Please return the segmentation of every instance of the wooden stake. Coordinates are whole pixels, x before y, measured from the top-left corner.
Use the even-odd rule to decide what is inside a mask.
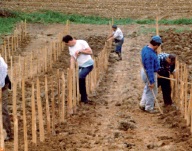
[[[80,103],[80,99],[79,86],[79,69],[77,61],[76,63],[76,83],[77,97],[77,103],[78,107],[80,104],[79,101]]]
[[[22,70],[21,65],[21,56],[19,54],[19,67],[18,65],[19,69],[19,77],[18,75],[19,82],[21,79]],[[21,83],[20,81],[19,84],[20,89],[21,87]]]
[[[188,78],[188,71],[185,63],[184,70],[184,80],[185,84],[184,89],[184,100],[185,108],[185,112],[184,116],[186,120],[187,118],[187,112],[188,110],[187,109],[189,104],[188,103],[188,86],[187,82]]]
[[[4,45],[4,53],[5,57],[4,55],[5,61],[5,62],[9,61],[7,59],[7,51],[5,43]]]
[[[74,67],[72,71],[73,75],[72,76],[73,80],[72,78],[73,82],[73,89],[72,87],[73,91],[72,90],[73,94],[73,110],[75,114],[76,112],[77,108],[77,104],[76,100],[77,102],[76,96],[77,98],[76,84],[76,72],[75,68],[76,69],[74,64]]]
[[[24,24],[25,24],[24,27],[24,34],[26,38],[27,31],[27,27],[26,18]]]
[[[8,53],[8,57],[9,59],[11,55],[10,52],[10,45],[9,41],[10,37],[8,35],[7,40],[7,45]]]
[[[30,76],[32,79],[33,75],[33,51],[31,52],[30,63]]]
[[[3,127],[3,123],[2,110],[2,103],[3,105],[2,98],[2,90],[0,87],[0,139],[1,137],[0,144],[0,149],[3,150],[4,150],[4,136]]]
[[[46,110],[47,124],[47,129],[49,135],[51,131],[50,126],[50,115],[49,104],[48,91],[48,86],[47,75],[45,75],[45,92],[46,106]]]
[[[37,132],[36,119],[36,114],[35,99],[35,95],[34,84],[32,81],[32,91],[31,100],[32,114],[32,142],[36,144],[37,142],[37,137],[36,130]]]
[[[192,102],[191,104],[192,98],[192,85],[190,88],[190,91],[188,103],[189,103],[187,113],[187,125],[188,127],[191,123],[191,111],[192,107],[191,109],[192,106]]]
[[[27,129],[26,114],[26,108],[25,101],[26,103],[25,96],[25,80],[23,76],[22,81],[22,101],[23,115],[23,123],[24,137],[24,150],[27,151],[28,150],[28,146],[27,133]]]
[[[58,68],[57,71],[57,85],[58,99],[58,103],[57,101],[58,107],[58,112],[60,117],[58,118],[61,119],[61,112],[60,99],[61,101],[60,94],[60,72]]]
[[[10,56],[11,62],[11,77],[10,78],[12,82],[13,80],[13,63],[12,56]]]
[[[52,85],[51,89],[52,99],[51,97],[52,107],[52,134],[55,135],[56,134],[55,131],[55,102],[54,89],[53,80],[53,76],[52,78],[51,82],[52,80],[52,84],[51,87]]]
[[[13,90],[13,94],[12,98],[13,102],[13,114],[14,128],[14,151],[18,151],[18,124],[17,109],[17,101],[16,103],[17,97],[17,85],[16,81],[12,81]]]
[[[13,55],[14,47],[14,36],[11,36],[11,55]]]
[[[48,71],[47,64],[48,51],[47,47],[46,49],[45,47],[45,72],[47,72]]]
[[[62,73],[62,101],[61,105],[62,103],[61,114],[61,122],[64,122],[65,116],[65,76],[63,71]]]
[[[67,79],[68,85],[68,101],[67,99],[68,105],[68,115],[73,114],[73,110],[72,95],[72,69],[67,68],[69,69],[67,69],[68,77],[68,81]]]
[[[38,110],[39,124],[40,137],[40,141],[43,142],[45,138],[44,137],[44,131],[43,120],[42,107],[40,93],[40,88],[39,77],[37,77],[37,102]]]
[[[158,16],[156,16],[156,35],[159,35],[159,27],[158,20]]]

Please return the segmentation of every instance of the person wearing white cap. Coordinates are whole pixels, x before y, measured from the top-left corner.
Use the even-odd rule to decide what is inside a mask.
[[[117,27],[117,25],[113,25],[112,27],[113,33],[112,34],[108,36],[107,41],[112,40],[110,39],[114,39],[114,40],[116,44],[115,52],[118,54],[119,58],[119,60],[122,60],[122,46],[124,42],[124,38],[123,33],[120,28]]]
[[[156,35],[157,36],[153,36],[149,44],[149,45],[144,46],[142,50],[141,51],[141,59],[143,67],[141,71],[141,75],[142,79],[145,84],[144,90],[143,91],[142,98],[140,102],[139,107],[140,109],[145,111],[149,113],[155,113],[158,111],[154,110],[154,108],[155,98],[157,94],[157,71],[159,70],[160,66],[157,54],[157,48],[162,44],[162,40],[160,36]],[[155,97],[153,94],[154,91]]]

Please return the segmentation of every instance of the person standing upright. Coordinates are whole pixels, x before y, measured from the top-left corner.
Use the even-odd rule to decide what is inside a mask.
[[[70,35],[67,35],[63,37],[63,41],[69,48],[69,53],[71,57],[70,60],[70,67],[73,68],[75,63],[75,61],[77,61],[79,68],[79,89],[81,96],[81,102],[86,103],[84,104],[90,103],[90,99],[89,101],[87,97],[86,86],[86,76],[92,71],[94,63],[94,61],[91,56],[92,54],[92,50],[88,44],[85,40],[77,40]]]
[[[143,67],[141,71],[141,75],[142,79],[145,84],[144,90],[143,91],[142,98],[139,105],[140,109],[145,111],[149,113],[156,113],[156,109],[155,111],[154,108],[155,98],[157,94],[157,71],[159,70],[160,66],[158,59],[156,49],[162,44],[162,40],[160,36],[156,35],[157,36],[153,36],[149,44],[149,45],[144,46],[142,50],[141,51],[141,59]],[[154,91],[154,96],[153,94]]]
[[[116,26],[118,25],[113,25],[112,27],[113,33],[112,34],[108,36],[107,41],[110,41],[108,40],[114,39],[116,46],[115,51],[118,55],[119,56],[119,60],[122,60],[122,46],[124,42],[124,37],[123,33],[119,27]]]

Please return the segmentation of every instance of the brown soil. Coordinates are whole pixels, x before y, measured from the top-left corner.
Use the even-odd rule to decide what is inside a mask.
[[[164,151],[170,150],[173,151],[187,151],[192,150],[191,136],[189,128],[186,126],[186,122],[177,108],[161,108],[165,111],[163,115],[159,114],[154,115],[143,112],[139,110],[138,105],[142,93],[143,85],[140,79],[140,65],[139,61],[141,48],[148,43],[152,34],[139,34],[140,25],[130,25],[126,26],[120,26],[125,35],[125,42],[123,46],[123,61],[117,61],[118,57],[115,53],[111,52],[109,60],[110,64],[107,72],[94,94],[90,95],[89,97],[94,103],[94,105],[84,105],[79,107],[77,113],[66,119],[66,122],[60,124],[57,120],[56,129],[56,135],[46,136],[45,142],[35,145],[31,143],[31,113],[30,100],[27,100],[27,119],[29,146],[29,150],[34,151],[54,150],[69,151],[73,151],[77,150],[82,151],[109,151],[126,151],[130,150],[135,151],[145,150]],[[78,39],[84,39],[88,41],[93,50],[95,57],[100,52],[104,44],[105,39],[109,33],[107,25],[77,25],[71,24],[70,32]],[[27,44],[23,45],[21,53],[25,52],[26,56],[30,51],[44,47],[48,42],[54,39],[56,34],[63,30],[63,25],[42,25],[37,24],[29,26],[29,41]],[[173,52],[177,54],[181,60],[186,61],[190,67],[192,64],[183,58],[191,56],[191,52],[185,51],[181,53],[180,49],[175,49],[176,43],[178,43],[173,37],[178,37],[181,49],[185,49],[186,39],[191,36],[191,32],[187,32],[179,34],[175,33],[172,29],[166,32],[161,31],[164,43],[162,49],[166,52]],[[46,74],[56,76],[56,69],[65,70],[69,65],[69,59],[68,50],[65,49],[59,59],[54,65],[53,71]],[[20,105],[18,109],[19,115],[19,145],[21,151],[24,147],[23,143],[22,114],[22,110]],[[13,142],[11,141],[5,144],[7,150],[12,150]],[[31,85],[30,81],[27,81],[27,85],[29,85],[29,89],[26,89],[26,95],[30,94],[31,90],[30,85]],[[160,91],[158,98],[162,107],[162,100],[161,93]],[[18,104],[21,104],[21,95],[18,95]],[[45,74],[40,75],[41,84],[43,85],[41,78]],[[44,96],[41,101],[44,102]],[[190,48],[190,45],[186,45]]]
[[[31,107],[30,99],[26,99],[27,121],[29,146],[29,150],[34,151],[57,151],[119,151],[188,151],[192,150],[192,140],[189,127],[186,126],[186,122],[177,108],[163,108],[163,104],[161,91],[159,91],[158,99],[165,114],[148,114],[139,110],[138,105],[141,98],[143,87],[140,77],[140,65],[139,61],[141,48],[149,42],[150,38],[154,33],[145,34],[140,31],[144,29],[154,28],[154,25],[125,25],[119,27],[123,30],[125,37],[125,42],[123,46],[123,61],[117,61],[117,55],[112,52],[110,54],[108,71],[103,78],[94,94],[88,97],[95,103],[92,105],[83,105],[78,108],[77,113],[70,117],[66,118],[66,122],[60,124],[56,120],[56,135],[46,135],[46,141],[41,143],[38,141],[37,145],[31,144]],[[0,5],[5,8],[17,9],[25,11],[33,11],[39,9],[49,9],[56,10],[68,13],[75,13],[87,15],[98,15],[104,17],[109,17],[122,18],[126,17],[141,18],[154,18],[157,9],[156,4],[160,7],[160,18],[166,18],[191,17],[191,4],[190,0],[180,1],[156,1],[142,0],[144,1],[118,0],[114,1],[108,0],[91,0],[72,0],[64,1],[54,0],[54,3],[50,0],[35,0],[26,2],[22,1],[5,0],[1,0]],[[192,28],[189,26],[164,26],[160,25],[160,30],[164,42],[162,47],[162,51],[174,53],[178,55],[180,61],[187,63],[190,74],[189,80],[191,81],[192,75],[192,61],[191,44],[192,32],[188,31],[181,33],[176,33],[173,29],[188,28]],[[31,24],[28,28],[28,37],[21,47],[15,54],[28,55],[33,51],[39,50],[55,39],[57,34],[64,30],[64,25],[56,24],[51,25]],[[101,50],[108,33],[108,25],[81,25],[71,24],[70,33],[78,39],[83,39],[87,40],[93,50],[95,57]],[[62,53],[59,59],[54,65],[52,72],[39,74],[41,85],[44,85],[42,78],[45,74],[49,75],[53,75],[53,79],[49,79],[49,81],[54,80],[54,76],[57,76],[57,68],[64,72],[69,66],[69,58],[68,51],[66,48]],[[18,104],[19,132],[19,150],[24,150],[22,121],[21,90],[18,90],[18,94],[17,98]],[[32,79],[28,79],[27,84],[26,95],[30,97]],[[10,141],[5,144],[7,150],[13,150],[13,141]],[[10,99],[9,108],[12,114],[12,102]],[[45,110],[44,96],[42,96],[43,109]],[[55,115],[59,116],[57,110]],[[56,103],[56,108],[60,105]]]
[[[0,5],[4,8],[12,9],[21,11],[30,12],[38,10],[52,10],[62,12],[69,14],[79,14],[88,16],[91,15],[112,18],[112,17],[117,18],[150,18],[154,19],[157,14],[158,14],[160,18],[179,18],[183,17],[186,18],[190,18],[192,14],[191,7],[191,0],[173,0],[169,1],[165,0],[152,0],[154,1],[148,0],[114,0],[116,1],[110,0],[55,0],[28,0],[27,2],[22,0],[17,1],[13,0],[1,0]]]

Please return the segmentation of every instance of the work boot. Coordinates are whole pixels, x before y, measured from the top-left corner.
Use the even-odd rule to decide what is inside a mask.
[[[148,113],[153,114],[159,113],[159,111],[155,110],[144,110]]]
[[[140,110],[145,111],[145,106],[139,105]]]
[[[120,60],[122,60],[122,56],[120,52],[118,52],[119,61]]]

